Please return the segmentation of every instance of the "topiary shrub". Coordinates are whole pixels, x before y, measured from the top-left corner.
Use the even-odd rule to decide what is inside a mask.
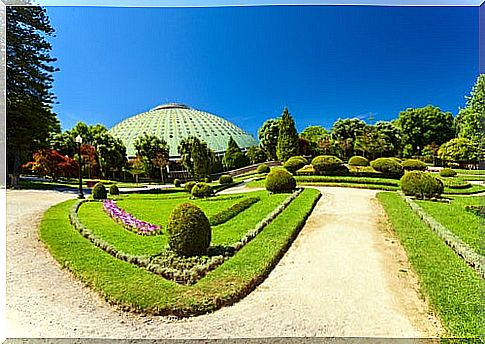
[[[290,172],[290,173],[295,174],[295,172],[303,167],[308,164],[308,162],[304,157],[300,156],[296,156],[289,158],[283,165],[284,168]]]
[[[94,187],[92,191],[93,200],[94,199],[106,199],[107,197],[107,191],[103,183],[97,183]]]
[[[402,160],[400,158],[394,157],[393,157],[388,158],[395,161],[398,163],[402,163]]]
[[[304,167],[296,171],[296,175],[301,176],[306,176],[313,175],[315,174],[315,170],[313,166],[311,165],[305,165]]]
[[[439,173],[441,177],[454,177],[457,173],[457,172],[450,168],[443,168]]]
[[[191,193],[192,189],[196,184],[196,182],[194,181],[188,181],[190,182],[186,182],[184,186],[184,190],[187,192]]]
[[[314,168],[316,175],[337,175],[344,174],[348,173],[348,168],[344,165],[342,160],[334,156],[325,155],[315,157],[312,161],[311,164]]]
[[[211,182],[211,178],[209,177],[205,177],[204,180],[205,183],[210,183]]]
[[[188,203],[182,203],[173,209],[170,215],[167,226],[169,248],[179,255],[186,256],[205,255],[210,245],[211,239],[211,228],[208,219],[202,210],[194,204]]]
[[[423,162],[419,160],[415,159],[408,159],[401,163],[402,166],[405,171],[424,171],[427,169],[427,165]]]
[[[403,175],[404,174],[404,170],[401,164],[396,161],[395,159],[391,158],[378,158],[378,159],[371,161],[371,167],[375,169],[375,170],[394,177],[399,177]]]
[[[369,166],[369,161],[367,158],[360,156],[354,156],[349,159],[348,164],[351,166]]]
[[[404,174],[404,175],[401,179],[401,188],[405,195],[412,196],[419,198],[423,198],[438,197],[442,194],[444,190],[444,186],[442,182],[437,178],[427,173],[420,171],[411,171]]]
[[[229,175],[222,175],[219,179],[219,183],[222,184],[232,184],[233,182],[233,178]]]
[[[265,186],[267,190],[273,193],[279,193],[290,192],[296,189],[296,181],[292,174],[285,170],[272,170],[267,176],[265,182]]]
[[[180,187],[181,185],[181,181],[178,179],[174,179],[174,180],[173,182],[175,187]]]
[[[270,167],[268,165],[264,164],[260,164],[257,169],[256,171],[261,174],[265,173],[269,173],[270,171]]]
[[[207,185],[209,184],[203,182],[199,182],[192,187],[191,193],[193,197],[199,198],[208,197],[212,196],[214,192],[210,185]]]
[[[110,195],[119,195],[119,189],[116,184],[114,184],[109,187],[109,191]]]

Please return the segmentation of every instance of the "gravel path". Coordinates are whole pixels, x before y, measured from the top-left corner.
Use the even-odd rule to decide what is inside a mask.
[[[38,239],[37,226],[41,213],[51,205],[74,196],[53,192],[23,191],[7,191],[7,305],[8,337],[51,337],[171,338],[285,337],[304,336],[377,336],[396,337],[437,336],[441,329],[438,321],[427,313],[426,304],[418,298],[416,279],[411,272],[402,249],[377,219],[383,214],[374,197],[375,191],[344,188],[320,188],[324,194],[302,231],[288,252],[267,279],[252,293],[236,304],[211,314],[181,320],[168,317],[143,317],[119,311],[107,305],[99,297],[61,270]]]

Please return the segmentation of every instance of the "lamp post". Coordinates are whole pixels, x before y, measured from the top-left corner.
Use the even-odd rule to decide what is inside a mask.
[[[77,142],[78,150],[79,170],[79,189],[78,198],[80,199],[84,199],[84,196],[82,186],[82,163],[81,150],[82,138],[79,134],[75,139],[76,144]]]

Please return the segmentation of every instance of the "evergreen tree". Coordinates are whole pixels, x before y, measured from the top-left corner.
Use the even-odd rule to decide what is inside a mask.
[[[231,136],[228,142],[228,145],[222,162],[225,169],[227,170],[236,169],[248,165],[249,161],[245,154],[241,150],[234,139]]]
[[[178,151],[181,157],[181,162],[188,172],[196,178],[200,179],[209,176],[215,163],[216,157],[213,151],[209,149],[206,142],[199,140],[196,136],[191,136],[184,139],[179,142]]]
[[[261,148],[265,151],[267,156],[268,156],[269,160],[277,160],[276,149],[278,140],[279,130],[279,119],[270,119],[265,121],[261,127],[258,131],[258,140],[259,138]]]
[[[295,125],[294,121],[287,109],[286,106],[279,122],[279,133],[278,137],[276,153],[278,160],[282,161],[286,161],[290,157],[299,155],[299,137]]]
[[[51,132],[60,132],[60,125],[58,119],[52,111],[52,105],[55,99],[51,91],[53,79],[52,74],[56,69],[50,64],[56,60],[50,56],[51,45],[45,37],[53,35],[54,31],[49,22],[45,9],[35,6],[8,6],[6,13],[7,22],[6,29],[7,44],[6,49],[7,64],[6,68],[7,76],[6,84],[7,102],[7,128],[6,132],[7,142],[7,164],[9,173],[17,174],[19,166],[32,155],[32,152],[48,146],[48,139]]]

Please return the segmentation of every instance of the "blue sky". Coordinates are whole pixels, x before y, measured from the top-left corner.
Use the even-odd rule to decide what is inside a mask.
[[[329,128],[338,117],[367,117],[371,112],[376,120],[395,119],[401,110],[433,104],[455,114],[462,107],[478,73],[478,7],[388,7],[366,6],[260,6],[255,7],[176,8],[47,7],[47,11],[56,30],[52,55],[57,58],[54,91],[59,103],[55,107],[63,128],[68,129],[80,120],[90,124],[101,123],[109,128],[124,118],[145,111],[162,103],[175,101],[225,117],[254,135],[265,119],[279,116],[286,105],[294,117],[299,131],[309,125],[322,125]]]

